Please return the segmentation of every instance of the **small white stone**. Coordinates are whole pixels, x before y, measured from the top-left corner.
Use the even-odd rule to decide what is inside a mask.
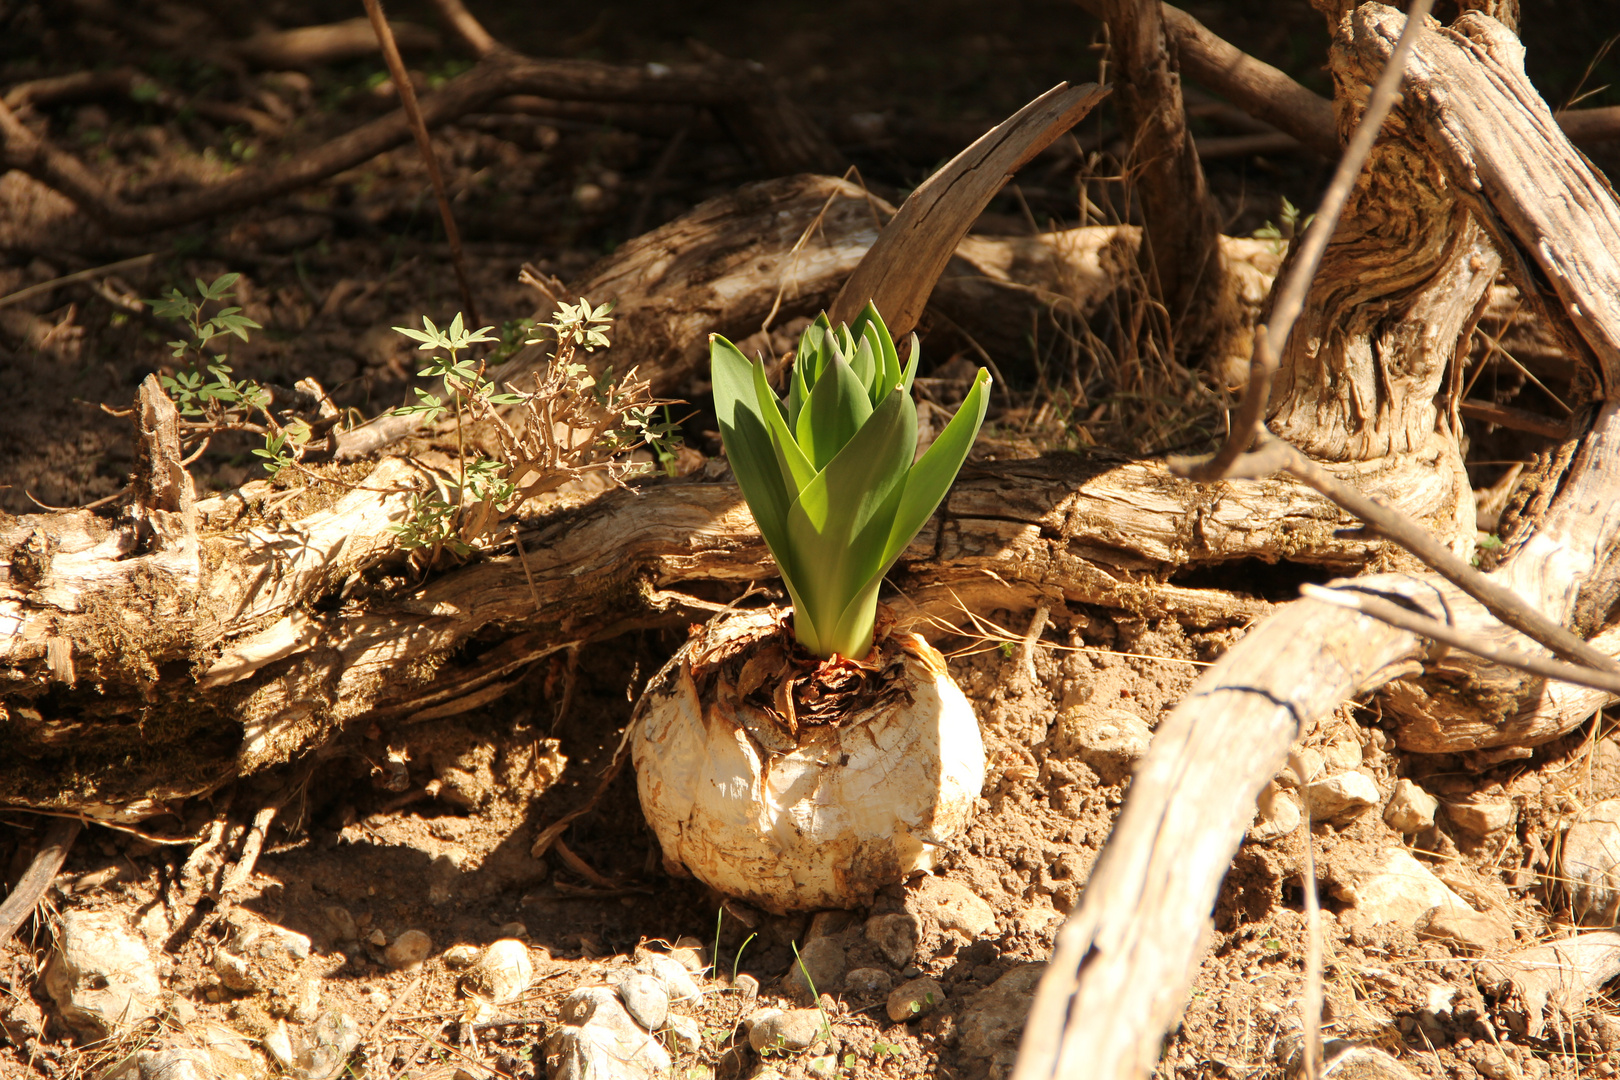
[[[647,1031],[658,1031],[663,1027],[668,1015],[670,995],[664,984],[653,976],[634,971],[620,982],[617,989],[626,1010],[634,1021]]]
[[[329,1075],[354,1052],[360,1043],[361,1034],[358,1022],[342,1011],[333,1010],[321,1014],[305,1031],[303,1048],[298,1054],[294,1075],[311,1080]]]
[[[680,964],[691,974],[700,975],[706,970],[707,966],[700,947],[678,945],[670,951],[670,957]]]
[[[227,951],[222,947],[217,947],[214,952],[211,963],[213,970],[227,988],[239,992],[250,992],[258,989],[259,985],[253,970],[246,960]]]
[[[443,959],[446,966],[452,969],[464,969],[470,967],[480,959],[481,951],[477,946],[465,943],[452,946],[443,953]]]
[[[1306,785],[1307,802],[1313,822],[1349,820],[1363,813],[1380,802],[1380,794],[1374,781],[1364,773],[1352,770]]]
[[[917,896],[924,909],[942,929],[958,931],[973,940],[989,934],[997,929],[993,908],[965,885],[950,879],[929,877],[924,879]]]
[[[296,1023],[309,1023],[318,1017],[320,1008],[322,989],[322,979],[317,975],[308,975],[299,982],[296,990],[291,1017]]]
[[[118,1033],[156,1014],[161,1008],[161,986],[156,966],[145,941],[113,913],[72,911],[63,914],[56,950],[46,970],[44,982],[68,1026],[99,1039]]]
[[[1485,952],[1490,952],[1512,946],[1514,940],[1512,922],[1504,913],[1497,911],[1482,912],[1450,904],[1442,904],[1417,923],[1421,935],[1458,941]]]
[[[196,1048],[170,1047],[159,1051],[143,1050],[137,1054],[138,1076],[160,1078],[164,1080],[214,1080],[215,1073],[212,1062],[207,1052]]]
[[[273,1027],[266,1033],[261,1041],[272,1060],[283,1070],[289,1069],[294,1061],[294,1053],[290,1036],[285,1021],[278,1019]]]
[[[868,998],[873,997],[886,997],[893,986],[893,979],[890,973],[880,968],[863,967],[849,971],[845,978],[845,987],[846,993]]]
[[[841,988],[846,965],[845,951],[834,939],[823,937],[809,940],[799,948],[798,954],[784,980],[784,984],[794,995],[812,1001],[821,993],[837,993]]]
[[[1437,908],[1447,906],[1471,912],[1465,901],[1448,887],[1427,867],[1401,847],[1387,849],[1371,866],[1354,875],[1350,884],[1335,886],[1335,895],[1351,904],[1352,910],[1340,921],[1368,926],[1392,924],[1414,927],[1418,920]]]
[[[521,941],[508,938],[492,943],[466,977],[466,985],[469,991],[496,1004],[504,1004],[519,998],[532,985],[534,970],[528,947]]]
[[[1274,783],[1262,791],[1257,801],[1257,818],[1249,833],[1255,841],[1263,843],[1272,841],[1293,833],[1299,826],[1302,816],[1299,806],[1292,795],[1279,789]]]
[[[695,1053],[702,1049],[702,1033],[700,1024],[696,1019],[681,1015],[669,1015],[664,1028],[670,1048],[676,1054]]]
[[[587,1080],[594,1077],[611,1077],[615,1080],[650,1080],[668,1073],[672,1063],[668,1052],[658,1040],[633,1022],[613,988],[598,985],[578,988],[564,999],[560,1012],[565,1025],[554,1028],[545,1045],[548,1059],[557,1063],[549,1074],[555,1080]]]
[[[357,941],[359,937],[358,927],[352,913],[345,907],[338,905],[331,905],[323,908],[323,914],[335,940],[339,943]]]
[[[1560,872],[1577,922],[1611,926],[1620,918],[1620,799],[1608,799],[1596,803],[1586,809],[1567,830],[1560,852]]]
[[[903,969],[911,963],[920,939],[920,928],[916,919],[911,913],[901,912],[871,916],[864,926],[864,936],[896,969]]]
[[[1459,838],[1476,842],[1482,841],[1505,830],[1513,824],[1516,814],[1513,802],[1506,800],[1476,799],[1445,803],[1445,816]]]
[[[1135,763],[1146,753],[1152,739],[1152,731],[1144,721],[1133,713],[1118,709],[1098,710],[1090,706],[1073,706],[1060,713],[1054,726],[1053,746],[1060,757],[1076,757],[1092,768],[1105,783],[1116,783],[1129,775]]]
[[[1363,749],[1361,743],[1353,737],[1344,736],[1322,747],[1323,766],[1331,773],[1347,772],[1359,768],[1363,762]]]
[[[410,970],[421,964],[432,951],[432,941],[428,934],[420,930],[410,929],[400,934],[384,951],[384,961],[393,970]]]
[[[685,967],[670,956],[657,953],[645,953],[636,966],[638,970],[658,978],[664,984],[672,1001],[701,1001],[702,990]]]
[[[1422,832],[1433,826],[1439,803],[1435,797],[1408,778],[1398,781],[1383,814],[1386,823],[1403,834],[1410,835]]]
[[[826,1021],[819,1009],[795,1009],[785,1011],[771,1010],[769,1014],[758,1020],[749,1029],[749,1044],[756,1052],[779,1050],[797,1051],[809,1048],[823,1036]]]

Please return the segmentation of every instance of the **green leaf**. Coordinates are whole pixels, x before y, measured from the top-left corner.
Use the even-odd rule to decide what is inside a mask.
[[[806,407],[801,411],[796,431],[798,444],[819,472],[832,461],[873,413],[873,407],[866,390],[844,358],[835,351],[827,368],[817,379]]]
[[[788,581],[797,576],[788,537],[786,519],[791,498],[777,462],[770,434],[758,405],[751,365],[737,347],[720,335],[711,335],[711,368],[717,418],[723,442],[734,475],[767,544]]]
[[[811,389],[828,362],[832,345],[832,328],[824,311],[805,331],[801,339],[798,354],[805,362],[803,375],[807,392]]]
[[[881,573],[879,568],[895,502],[891,498],[903,483],[916,443],[916,408],[908,395],[893,392],[832,460],[801,492],[787,513],[788,536],[800,574],[796,589],[806,602],[795,614],[796,634],[803,614],[817,643],[805,645],[824,657],[834,651],[859,659],[870,649],[871,625],[864,626],[864,645],[860,639],[862,627],[836,637],[851,598],[861,595]]]
[[[873,397],[874,403],[883,400],[891,390],[901,382],[901,371],[896,347],[888,330],[870,299],[851,327],[851,333],[857,337],[871,340],[874,354],[880,359],[882,374]]]
[[[966,398],[956,414],[907,475],[904,492],[883,552],[883,572],[889,568],[936,510],[966,459],[981,425],[988,406],[989,375],[981,368]]]
[[[847,327],[829,328],[824,314],[799,339],[785,405],[768,386],[763,363],[752,363],[718,334],[710,338],[716,412],[732,469],[777,562],[794,605],[794,630],[802,646],[825,659],[834,653],[860,659],[870,650],[878,594],[885,573],[942,500],[973,443],[987,409],[989,377],[981,370],[960,411],[915,465],[916,413],[910,392],[920,357],[915,334],[905,367],[877,311],[869,304],[857,323],[858,335]]]
[[[228,295],[227,290],[231,289],[241,277],[240,273],[230,272],[220,276],[210,285],[205,288],[199,278],[197,282],[200,295],[207,299],[221,299]]]
[[[807,362],[794,361],[790,379],[788,406],[788,424],[791,429],[796,431],[799,418],[802,414],[802,409],[809,396],[809,391],[804,375],[806,366],[815,364],[813,355]]]
[[[391,328],[401,334],[419,342],[434,343],[436,338],[422,331],[411,328],[395,326]]]
[[[855,349],[849,365],[873,408],[882,398],[873,396],[872,390],[878,374],[880,361],[871,343],[863,337]]]
[[[247,317],[233,313],[241,309],[228,309],[215,316],[214,321],[222,330],[232,333],[245,342],[249,340],[248,330],[263,329],[262,325]]]
[[[792,480],[787,492],[790,499],[796,498],[804,486],[814,479],[817,470],[801,449],[788,427],[780,404],[769,387],[762,362],[751,364],[757,407],[769,430],[781,475]]]
[[[788,426],[796,431],[803,406],[808,400],[810,389],[814,384],[820,362],[823,343],[830,330],[825,311],[803,331],[797,346],[789,390],[788,409]]]

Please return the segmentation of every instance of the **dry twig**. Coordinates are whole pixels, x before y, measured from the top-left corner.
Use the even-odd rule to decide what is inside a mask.
[[[472,325],[479,326],[481,322],[466,270],[466,263],[460,236],[450,204],[443,176],[413,86],[392,32],[382,10],[380,0],[363,0],[364,4],[419,150],[428,171],[438,205],[462,299],[463,310]]]
[[[1109,92],[1093,83],[1073,87],[1061,82],[981,137],[917,187],[886,226],[846,282],[827,313],[834,326],[852,322],[869,300],[882,312],[896,339],[913,330],[944,268],[976,218],[1009,177],[1092,111]]]
[[[1593,688],[1620,695],[1620,674],[1583,665],[1568,664],[1516,650],[1501,647],[1456,629],[1448,624],[1413,611],[1393,601],[1358,588],[1352,584],[1329,588],[1303,583],[1300,590],[1302,596],[1354,610],[1393,626],[1457,648],[1495,663],[1545,678]]]
[[[0,906],[0,947],[5,944],[34,911],[60,869],[81,829],[80,820],[73,818],[62,818],[53,821],[46,831],[39,849],[10,894]]]

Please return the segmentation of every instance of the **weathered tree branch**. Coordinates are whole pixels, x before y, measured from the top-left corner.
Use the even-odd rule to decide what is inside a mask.
[[[138,795],[173,796],[206,789],[229,775],[287,759],[361,717],[402,719],[460,712],[499,694],[527,664],[562,647],[689,618],[682,595],[706,589],[738,589],[775,576],[768,555],[733,485],[684,483],[608,495],[538,522],[522,534],[529,572],[515,554],[497,553],[434,579],[412,594],[331,613],[318,604],[394,550],[388,525],[403,518],[419,475],[411,463],[389,458],[325,510],[283,521],[264,505],[269,485],[197,504],[200,558],[181,565],[167,548],[142,551],[138,534],[83,513],[24,517],[0,537],[0,661],[17,674],[0,699],[10,715],[0,754],[0,788],[11,801],[138,817],[153,811]],[[1246,621],[1269,609],[1253,597],[1175,586],[1166,580],[1184,567],[1291,553],[1351,570],[1381,550],[1380,543],[1337,536],[1346,519],[1318,497],[1284,481],[1237,482],[1216,491],[1171,479],[1161,464],[1063,457],[968,468],[941,517],[902,558],[900,612],[911,619],[960,618],[959,603],[981,610],[1081,603],[1213,627]],[[83,785],[66,792],[40,764],[71,748]],[[54,640],[78,665],[76,688],[53,681],[47,645]],[[1396,494],[1413,510],[1436,491],[1404,483]],[[501,643],[468,659],[458,659],[460,647],[485,638]],[[93,722],[101,733],[93,746],[75,745],[74,734]],[[151,673],[177,664],[197,677],[154,680]],[[110,723],[111,719],[161,716],[140,729]]]
[[[1164,27],[1178,52],[1184,74],[1322,156],[1336,159],[1341,148],[1336,132],[1332,103],[1276,68],[1248,54],[1215,34],[1190,14],[1166,2],[1162,6]],[[1620,139],[1620,105],[1600,108],[1563,110],[1555,115],[1568,138],[1578,143],[1592,143]],[[1104,19],[1106,0],[1080,0],[1082,7],[1097,18]],[[1265,152],[1258,143],[1251,153]]]
[[[589,61],[529,59],[502,51],[489,54],[479,64],[421,100],[423,118],[428,127],[440,126],[510,95],[525,94],[557,99],[691,105],[711,108],[730,118],[772,172],[838,171],[843,163],[836,152],[799,111],[768,85],[763,75],[742,65],[671,65],[654,69],[621,67]],[[0,103],[0,165],[20,169],[73,200],[84,211],[117,232],[149,232],[229,212],[296,190],[358,165],[410,138],[410,126],[402,112],[390,113],[281,164],[246,169],[217,184],[152,201],[131,201],[109,190],[78,159],[35,135],[8,107]]]
[[[1108,92],[1094,83],[1073,87],[1060,83],[973,143],[915,189],[843,285],[828,311],[834,326],[852,323],[868,302],[876,304],[896,338],[913,331],[949,260],[983,209],[1013,174],[1092,111]]]
[[[1199,960],[1215,891],[1252,816],[1255,797],[1281,764],[1290,743],[1344,699],[1377,687],[1424,653],[1419,637],[1342,608],[1307,600],[1290,605],[1231,649],[1164,721],[1136,776],[1124,811],[1078,907],[1063,930],[1028,1022],[1017,1078],[1078,1074],[1124,1078],[1148,1075]],[[1613,551],[1620,540],[1620,403],[1604,405],[1545,517],[1496,575],[1549,618],[1589,633],[1614,605]],[[1564,154],[1538,146],[1550,125],[1451,125],[1424,106],[1439,96],[1477,99],[1463,116],[1506,115],[1521,101],[1535,101],[1515,54],[1499,45],[1511,36],[1482,16],[1469,14],[1453,30],[1420,35],[1412,61],[1400,136],[1422,142],[1428,116],[1456,143],[1447,165],[1467,160],[1491,176],[1515,166],[1563,162]],[[1452,700],[1444,710],[1410,698],[1398,709],[1402,747],[1429,751],[1473,745],[1529,745],[1552,737],[1590,714],[1545,683],[1510,675],[1491,691],[1477,682],[1464,691],[1473,705],[1488,706],[1491,721],[1459,732]],[[1478,604],[1433,576],[1386,575],[1358,580],[1357,587],[1397,595],[1478,635],[1493,622]],[[1336,72],[1384,63],[1405,20],[1390,8],[1367,3],[1349,17],[1350,36],[1335,47]],[[1547,241],[1539,250],[1553,279],[1582,270],[1587,286],[1620,294],[1620,274],[1585,250],[1564,251]],[[1614,207],[1612,193],[1595,193],[1575,174],[1561,212],[1583,222],[1603,221]],[[1601,341],[1620,330],[1620,313],[1601,305],[1582,334]],[[1408,367],[1420,344],[1386,339],[1384,363]],[[1608,234],[1575,236],[1561,220],[1547,232],[1577,245],[1606,243]],[[1491,190],[1467,172],[1449,172],[1439,183]],[[1317,292],[1340,288],[1344,278],[1330,274],[1317,284]],[[1386,716],[1401,695],[1396,682],[1385,695]],[[1532,724],[1511,714],[1528,697]],[[1393,380],[1382,389],[1392,396],[1409,388]],[[1425,257],[1417,244],[1405,258]],[[1360,74],[1344,81],[1364,88]]]

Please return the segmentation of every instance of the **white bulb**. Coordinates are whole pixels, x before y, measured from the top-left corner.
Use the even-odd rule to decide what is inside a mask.
[[[866,706],[830,725],[800,728],[798,740],[737,699],[713,665],[739,659],[778,632],[779,615],[768,612],[743,612],[706,631],[683,666],[652,692],[632,747],[642,805],[672,869],[678,864],[715,889],[775,912],[867,905],[877,890],[933,866],[939,850],[967,824],[984,780],[985,754],[975,714],[936,650],[915,634],[894,634],[904,660],[883,672],[890,681]]]

